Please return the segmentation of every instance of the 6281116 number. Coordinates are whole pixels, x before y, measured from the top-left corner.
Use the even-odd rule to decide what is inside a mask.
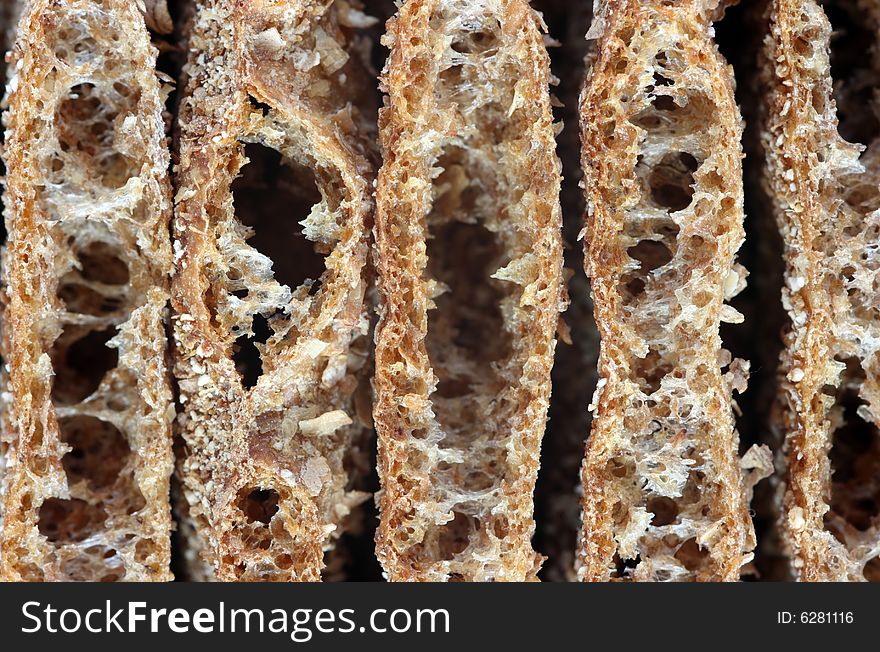
[[[816,612],[800,612],[800,622],[806,624],[851,624],[854,620],[853,612],[834,611],[824,612],[818,611]]]
[[[850,611],[809,611],[799,612],[779,611],[777,614],[777,624],[790,624],[794,623],[803,624],[852,624],[854,621],[854,614]]]

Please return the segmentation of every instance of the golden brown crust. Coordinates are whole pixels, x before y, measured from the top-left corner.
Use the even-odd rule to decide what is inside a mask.
[[[0,106],[4,111],[8,108],[6,88],[6,80],[9,72],[6,60],[6,54],[10,51],[15,38],[16,27],[22,8],[22,2],[16,1],[0,3],[0,82],[3,88]],[[9,438],[0,435],[0,495],[2,495],[3,477],[6,466],[7,442]],[[4,393],[0,390],[0,434],[4,431],[9,420],[8,410],[10,406],[4,397]],[[5,285],[5,254],[0,253],[0,284]],[[7,383],[6,375],[6,364],[0,364],[0,388],[6,387]],[[2,339],[3,312],[5,304],[0,297],[0,339]],[[5,223],[0,227],[1,243],[5,245],[7,233]],[[0,174],[5,178],[6,170],[4,161],[0,159]],[[2,154],[2,141],[5,141],[5,129],[0,134],[0,156],[6,157]],[[3,516],[2,500],[0,500],[0,530],[2,530]],[[5,350],[4,345],[0,343],[0,351]]]
[[[384,163],[377,184],[376,255],[380,294],[380,321],[377,329],[374,419],[379,437],[379,470],[382,486],[377,552],[390,580],[534,580],[541,559],[529,544],[534,530],[532,498],[548,404],[555,329],[563,301],[559,195],[560,167],[556,154],[548,88],[550,71],[539,18],[524,0],[408,0],[387,26],[386,43],[392,50],[383,78],[387,106],[379,114]]]
[[[3,354],[9,368],[4,439],[8,455],[2,498],[4,521],[0,542],[0,577],[6,580],[169,580],[170,518],[168,487],[172,464],[170,428],[173,412],[166,362],[164,322],[171,257],[168,227],[171,212],[167,149],[162,118],[164,94],[155,75],[155,53],[136,4],[121,0],[56,2],[32,0],[23,15],[12,57],[5,157],[7,168],[6,213],[9,241],[6,255]]]
[[[186,451],[180,470],[196,541],[192,541],[219,580],[320,580],[324,554],[343,530],[350,511],[366,497],[350,489],[349,468],[363,452],[358,449],[370,413],[354,390],[366,359],[365,272],[370,221],[372,165],[366,138],[371,132],[362,99],[372,96],[356,29],[371,24],[356,2],[304,0],[210,0],[199,5],[190,36],[189,82],[181,105],[181,136],[175,228],[177,269],[173,285],[176,367],[184,410],[179,421]],[[262,373],[249,388],[236,368],[236,358],[261,319],[270,337],[257,345]],[[244,226],[241,216],[247,202],[253,207],[270,206],[274,214],[258,216],[258,224]],[[253,246],[266,237],[288,247],[272,260]],[[324,255],[324,273],[297,268],[314,250]],[[241,174],[241,193],[233,206],[232,181]],[[293,281],[276,279],[283,270],[300,277]],[[302,217],[304,239],[291,237]],[[315,205],[297,218],[293,213],[306,202]]]
[[[782,300],[792,318],[781,366],[783,425],[786,437],[787,481],[781,524],[795,572],[803,581],[855,581],[880,577],[880,519],[876,513],[880,498],[880,461],[878,359],[876,246],[878,230],[880,140],[870,125],[878,122],[873,104],[864,100],[864,91],[872,92],[880,78],[880,54],[877,49],[880,15],[875,2],[833,1],[822,6],[848,17],[849,24],[834,26],[840,30],[840,47],[859,47],[846,77],[832,80],[829,53],[833,30],[821,7],[814,1],[775,0],[772,5],[763,71],[767,114],[763,137],[767,163],[767,176],[786,250],[786,281]],[[863,29],[872,43],[870,50],[857,38]]]
[[[718,3],[671,3],[611,0],[598,6],[589,37],[597,38],[596,53],[581,100],[582,159],[588,210],[585,238],[587,272],[591,278],[597,324],[601,335],[600,380],[592,408],[594,417],[582,473],[584,522],[579,555],[579,577],[584,580],[737,580],[755,544],[748,509],[748,491],[737,455],[738,437],[733,425],[731,392],[744,390],[749,366],[722,349],[718,331],[720,321],[740,321],[741,315],[724,303],[744,286],[745,271],[733,261],[743,238],[741,120],[734,100],[732,75],[715,46],[707,15]],[[767,466],[766,454],[751,454],[743,466]]]

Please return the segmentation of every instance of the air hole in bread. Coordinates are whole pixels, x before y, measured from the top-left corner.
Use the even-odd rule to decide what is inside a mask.
[[[272,269],[275,280],[293,290],[307,282],[311,281],[311,291],[315,292],[320,286],[320,278],[325,269],[323,256],[316,250],[316,246],[303,235],[300,223],[310,214],[312,207],[322,200],[313,171],[287,159],[274,149],[251,142],[245,146],[245,155],[249,161],[242,169],[240,175],[232,184],[235,213],[240,222],[251,229],[252,234],[247,240],[249,244],[272,261]]]
[[[838,132],[846,141],[870,145],[880,134],[880,124],[875,107],[875,91],[880,83],[880,77],[873,64],[877,42],[877,26],[872,19],[872,12],[865,11],[856,0],[832,0],[824,3],[822,7],[832,26],[831,47],[831,74],[834,84],[834,97],[837,106]]]
[[[315,175],[311,170],[288,159],[274,149],[257,143],[245,144],[244,153],[248,160],[231,187],[237,219],[248,229],[246,237],[248,244],[271,261],[271,274],[276,282],[287,287],[298,296],[305,297],[319,293],[325,268],[323,255],[328,249],[326,244],[312,242],[305,237],[301,223],[309,216],[314,206],[324,201],[324,209],[335,210],[339,201],[331,196],[324,199],[317,185]],[[233,344],[233,358],[245,388],[252,388],[264,372],[261,348],[273,334],[273,318],[261,315],[255,305],[249,333],[241,335]],[[253,287],[249,287],[248,270],[230,268],[227,276],[229,283],[226,292],[248,303],[259,301],[259,293],[251,299]],[[273,306],[279,311],[283,306]]]
[[[471,392],[471,384],[467,379],[451,378],[445,378],[438,381],[435,391],[436,396],[443,398],[456,398],[465,396]]]
[[[456,52],[463,54],[485,54],[498,48],[499,42],[498,33],[500,33],[501,27],[497,20],[492,18],[486,18],[487,22],[493,23],[493,25],[484,26],[480,25],[473,31],[458,33],[452,42],[450,47]]]
[[[880,555],[869,560],[864,566],[863,575],[866,581],[871,582],[880,582]]]
[[[487,490],[493,487],[496,483],[495,479],[491,474],[481,471],[471,471],[464,478],[461,486],[466,490],[478,492]]]
[[[481,225],[452,221],[432,227],[432,238],[428,240],[428,266],[431,277],[445,284],[450,290],[435,298],[436,308],[428,313],[427,349],[438,383],[432,398],[440,425],[451,439],[472,429],[473,420],[486,417],[480,404],[498,391],[500,380],[492,363],[503,360],[510,355],[510,335],[505,331],[501,303],[505,295],[501,282],[489,278],[502,264],[502,249],[497,236]]]
[[[631,123],[641,128],[649,131],[664,128],[671,130],[676,130],[687,124],[687,117],[690,112],[677,104],[673,96],[658,91],[651,101],[651,105],[630,119]],[[660,81],[655,78],[655,83]],[[660,88],[665,87],[661,83]]]
[[[70,275],[60,280],[57,292],[58,298],[62,301],[69,312],[74,313],[98,316],[105,316],[117,312],[124,304],[123,298],[118,296],[105,296],[90,287],[77,282],[76,277]]]
[[[837,391],[835,403],[828,414],[833,428],[832,447],[829,454],[832,469],[830,506],[831,510],[826,517],[826,522],[833,533],[845,539],[845,534],[839,524],[835,524],[835,517],[839,517],[855,530],[865,531],[878,524],[880,513],[880,432],[875,424],[865,418],[867,404],[858,394],[865,376],[858,361],[853,358],[846,360],[847,366],[843,381]]]
[[[468,434],[475,419],[483,418],[480,402],[497,393],[499,379],[492,363],[503,360],[510,355],[510,335],[505,331],[501,305],[510,285],[489,277],[506,262],[500,236],[486,228],[481,219],[494,209],[486,203],[485,189],[492,179],[474,178],[467,151],[449,147],[436,164],[444,170],[435,180],[433,209],[427,219],[429,231],[427,246],[429,276],[449,288],[434,299],[436,308],[428,312],[428,332],[426,344],[438,385],[432,397],[440,424],[451,440]]]
[[[98,581],[102,583],[117,582],[121,580],[124,576],[125,572],[124,568],[120,567],[116,569],[108,572],[101,576]]]
[[[106,345],[118,333],[115,327],[84,332],[81,327],[72,325],[66,327],[53,346],[50,355],[55,375],[51,393],[54,404],[63,406],[76,404],[91,396],[98,388],[106,373],[117,366],[118,360],[118,351]]]
[[[710,555],[708,549],[701,547],[697,542],[695,538],[691,538],[682,543],[674,556],[688,571],[695,573],[699,572],[707,563],[710,559]]]
[[[496,478],[490,473],[484,470],[469,468],[468,464],[450,464],[446,462],[440,462],[437,466],[437,471],[441,473],[444,481],[459,487],[464,491],[475,492],[486,491],[496,485]]]
[[[628,272],[622,276],[621,283],[621,291],[622,297],[626,303],[630,303],[642,296],[645,290],[646,283],[640,272]]]
[[[866,214],[877,208],[880,203],[877,198],[880,193],[876,184],[870,182],[862,183],[855,182],[853,185],[846,188],[844,197],[847,204],[855,209]],[[859,217],[859,223],[850,225],[844,227],[844,234],[853,237],[858,235],[862,232],[864,225]]]
[[[465,68],[464,64],[455,64],[449,66],[441,71],[438,76],[438,90],[441,96],[450,99],[455,99],[458,94],[462,92],[462,88],[466,88],[465,80],[466,82]]]
[[[672,259],[673,255],[668,246],[661,241],[646,239],[640,241],[638,244],[628,248],[627,252],[630,257],[640,262],[642,274],[646,274],[669,263]]]
[[[82,480],[86,481],[90,489],[97,491],[111,487],[116,481],[121,471],[126,464],[130,451],[128,443],[122,433],[112,424],[92,416],[78,415],[61,419],[59,424],[61,440],[70,446],[71,450],[63,456],[62,462],[70,486]]]
[[[252,109],[257,112],[263,117],[267,117],[271,111],[271,107],[267,104],[258,100],[251,95],[248,95],[249,103]]]
[[[470,533],[476,529],[473,518],[461,512],[453,511],[454,516],[452,520],[439,527],[437,542],[438,550],[438,558],[442,560],[450,560],[468,548]]]
[[[279,509],[279,495],[277,491],[271,488],[258,488],[243,488],[238,495],[238,507],[244,514],[248,523],[260,523],[268,525]]]
[[[651,395],[660,389],[662,381],[673,369],[673,365],[665,361],[658,349],[651,347],[644,358],[635,358],[634,364],[633,374],[639,385],[641,390],[647,395]]]
[[[672,96],[664,94],[658,94],[653,101],[653,106],[656,110],[664,112],[672,112],[678,110],[679,108]]]
[[[623,457],[616,457],[608,460],[606,467],[607,472],[614,478],[625,478],[631,476],[634,471],[634,465]]]
[[[278,569],[285,570],[290,569],[293,565],[293,558],[288,554],[282,554],[275,557],[274,561],[275,565]]]
[[[638,270],[623,270],[619,284],[620,293],[625,305],[638,306],[645,295],[650,273],[669,264],[677,253],[679,228],[671,215],[688,207],[692,200],[695,180],[693,175],[698,167],[697,159],[686,152],[668,151],[657,161],[658,154],[649,154],[647,149],[636,157],[635,177],[641,181],[642,195],[637,218],[628,220],[625,229],[628,236],[636,240],[636,244],[628,247],[627,254],[641,264]],[[648,124],[642,121],[644,127],[649,129],[648,138],[659,138],[667,124],[658,119]],[[670,214],[669,218],[658,218],[656,207],[663,208]]]
[[[796,36],[793,41],[793,47],[796,53],[806,59],[811,58],[814,52],[813,44],[805,38],[801,36]]]
[[[698,162],[692,155],[685,152],[671,152],[666,154],[652,170],[648,179],[652,199],[660,206],[665,208],[670,212],[677,212],[685,209],[690,205],[694,191],[694,173],[699,166]]]
[[[622,579],[629,578],[634,570],[636,569],[641,562],[641,556],[637,555],[634,559],[624,559],[620,557],[619,553],[615,552],[612,560],[614,565],[614,569],[611,574],[611,579]]]
[[[78,269],[73,269],[59,280],[57,295],[69,312],[99,316],[105,316],[121,310],[125,303],[123,294],[110,289],[115,286],[120,288],[129,282],[129,272],[126,263],[118,257],[113,246],[104,242],[96,241],[88,244],[77,252]],[[106,288],[100,286],[111,286]]]
[[[63,556],[60,561],[60,570],[66,581],[90,581],[113,582],[121,580],[125,574],[124,563],[117,550],[105,545],[91,545],[75,556]]]
[[[670,498],[663,496],[653,496],[647,502],[647,510],[653,514],[651,525],[657,527],[674,524],[677,519],[679,508],[676,502]]]
[[[648,132],[645,136],[656,141],[666,139],[669,145],[673,145],[675,136],[690,134],[701,128],[703,117],[715,109],[714,101],[689,86],[680,87],[679,82],[683,67],[687,65],[677,56],[670,59],[666,52],[662,52],[655,56],[654,71],[651,83],[641,90],[649,103],[629,119],[630,123]]]
[[[96,505],[92,505],[81,499],[71,499],[49,498],[43,502],[39,509],[38,522],[38,529],[41,535],[54,544],[58,545],[83,541],[93,534],[102,530],[107,516],[103,508]]]
[[[146,505],[146,500],[134,478],[129,477],[127,486],[125,490],[120,490],[113,499],[114,507],[119,507],[123,513],[131,516],[141,511]]]
[[[236,369],[241,377],[243,386],[247,389],[254,387],[263,373],[262,358],[259,345],[264,345],[274,333],[267,319],[258,314],[253,317],[251,329],[251,334],[245,334],[236,339],[234,343],[232,356]]]
[[[654,83],[654,89],[671,86],[675,83],[672,80],[658,72],[655,72],[653,77]],[[662,96],[668,98],[669,96],[662,95],[658,95],[657,99],[659,100]]]
[[[77,161],[77,169],[86,171],[87,179],[67,179],[85,185],[95,179],[108,188],[117,188],[125,184],[132,175],[137,173],[134,162],[117,150],[115,144],[116,124],[134,111],[138,98],[132,95],[124,97],[113,91],[106,93],[92,82],[83,82],[71,88],[66,97],[58,106],[55,115],[55,127],[61,152]]]
[[[118,253],[112,245],[100,241],[92,242],[80,249],[77,255],[81,270],[82,277],[87,280],[108,285],[123,285],[129,283],[129,272],[126,263],[118,257]]]

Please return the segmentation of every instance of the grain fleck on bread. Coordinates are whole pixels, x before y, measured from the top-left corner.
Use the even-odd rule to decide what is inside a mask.
[[[351,512],[367,496],[351,489],[350,471],[363,465],[362,438],[369,420],[369,398],[355,392],[367,359],[367,321],[364,300],[373,172],[368,101],[374,94],[363,59],[367,50],[356,29],[372,24],[355,2],[212,0],[199,4],[189,38],[188,80],[180,110],[180,163],[177,171],[176,270],[173,286],[175,357],[183,410],[178,424],[186,447],[180,469],[187,504],[189,548],[202,556],[194,575],[222,580],[320,580],[325,552],[343,531]],[[258,249],[276,252],[273,258]]]
[[[741,316],[725,302],[744,287],[745,272],[733,259],[743,239],[741,120],[734,98],[732,75],[712,39],[710,14],[717,13],[717,2],[672,3],[612,0],[598,4],[589,37],[598,41],[581,100],[582,160],[588,209],[585,238],[587,272],[591,279],[597,325],[601,336],[600,378],[592,408],[594,416],[582,472],[584,521],[579,553],[579,577],[584,580],[737,580],[756,543],[748,511],[749,490],[737,455],[738,437],[733,425],[731,392],[745,390],[749,363],[734,359],[720,346],[719,323],[740,321]],[[744,466],[767,467],[766,451],[758,449],[745,460]]]
[[[548,404],[558,314],[563,305],[559,194],[560,178],[548,88],[551,79],[540,19],[524,0],[408,0],[388,23],[385,43],[392,51],[381,81],[388,98],[379,118],[384,163],[377,184],[376,263],[379,275],[380,319],[377,329],[374,420],[379,438],[379,472],[382,485],[377,553],[390,580],[534,580],[542,558],[532,550],[534,488]]]
[[[0,535],[0,577],[5,580],[169,580],[171,520],[167,493],[172,465],[170,425],[174,416],[167,368],[164,324],[172,257],[168,231],[171,209],[167,148],[162,117],[164,93],[154,71],[156,55],[137,5],[123,0],[53,2],[33,0],[26,5],[12,55],[5,155],[7,185],[4,200],[9,237],[4,266],[3,356],[10,368],[4,391],[7,399],[3,436],[7,459],[3,482],[3,529]]]
[[[770,6],[770,30],[763,59],[765,120],[763,136],[768,178],[785,247],[786,269],[783,301],[791,318],[781,370],[783,425],[786,437],[787,474],[781,526],[795,574],[803,581],[880,580],[880,403],[877,293],[880,282],[876,244],[880,233],[880,124],[875,106],[864,99],[880,83],[880,56],[877,46],[880,29],[880,11],[876,4],[843,0],[827,2],[777,0]],[[838,59],[828,56],[836,47]]]

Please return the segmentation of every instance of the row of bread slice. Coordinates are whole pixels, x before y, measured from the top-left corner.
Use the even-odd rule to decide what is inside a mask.
[[[344,562],[331,551],[342,533],[358,529],[373,427],[378,435],[379,513],[376,553],[391,580],[535,580],[543,558],[533,550],[533,496],[548,406],[558,315],[565,307],[558,163],[549,87],[552,82],[540,15],[523,0],[407,0],[386,27],[383,42],[391,53],[380,81],[386,99],[377,122],[367,35],[375,23],[356,2],[198,2],[190,18],[171,174],[164,111],[168,88],[158,76],[149,30],[168,23],[165,5],[150,4],[147,22],[132,3],[30,0],[24,7],[11,60],[5,158],[7,164],[4,353],[2,576],[7,579],[170,580],[171,476],[175,458],[180,488],[174,500],[189,577],[228,580],[313,580]],[[722,13],[716,1],[676,4],[610,0],[595,7],[587,78],[578,108],[587,204],[585,252],[602,343],[591,433],[582,472],[583,531],[578,546],[579,576],[587,580],[737,580],[756,546],[749,511],[751,487],[770,467],[766,448],[739,457],[732,393],[744,391],[749,363],[731,359],[718,337],[719,324],[742,319],[726,302],[744,287],[746,272],[734,259],[743,238],[741,122],[729,69],[713,41],[711,23]],[[853,391],[839,370],[858,358],[862,418],[870,415],[870,320],[859,306],[799,330],[797,296],[816,306],[827,293],[827,277],[810,278],[840,260],[839,238],[807,239],[804,216],[832,229],[842,190],[817,200],[813,160],[789,114],[804,78],[817,85],[830,150],[818,154],[836,183],[855,185],[870,165],[837,139],[827,60],[829,29],[818,6],[801,16],[793,4],[778,0],[768,15],[770,62],[791,57],[794,66],[769,65],[767,156],[789,251],[789,295],[794,322],[786,355],[790,478],[783,516],[793,561],[806,577],[860,578],[877,554],[874,527],[825,526],[833,399],[810,403],[814,384]],[[870,288],[870,232],[858,233],[868,261],[849,283]]]

